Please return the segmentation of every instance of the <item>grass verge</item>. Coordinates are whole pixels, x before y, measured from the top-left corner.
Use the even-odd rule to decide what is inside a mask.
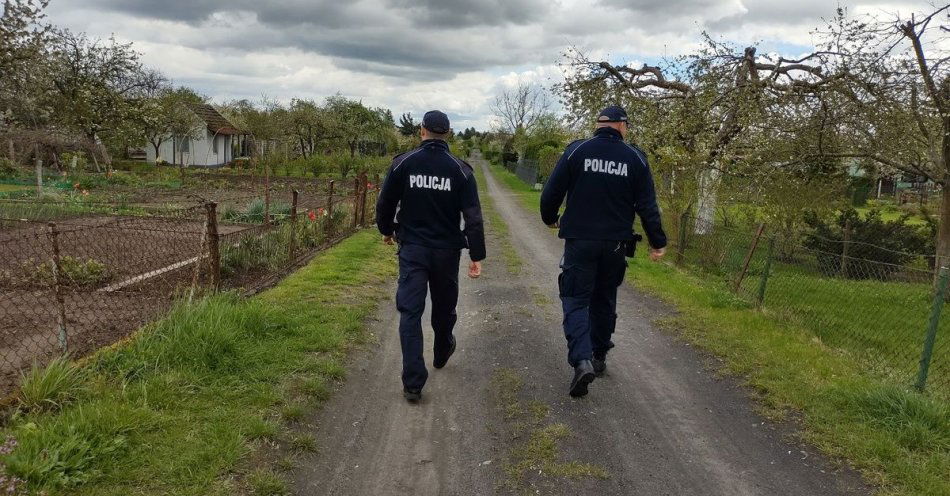
[[[866,372],[864,366],[848,354],[829,347],[807,329],[772,317],[751,307],[721,286],[667,264],[650,263],[641,249],[628,272],[628,283],[673,305],[679,310],[678,315],[659,323],[686,339],[721,357],[727,372],[744,377],[760,395],[763,413],[772,417],[782,417],[793,410],[802,421],[801,437],[831,456],[850,460],[885,495],[950,495],[950,407],[946,402],[880,381]],[[534,212],[538,209],[540,194],[497,165],[491,165],[493,175],[512,190],[524,207]]]
[[[27,493],[101,495],[175,494],[182,495],[286,494],[288,489],[278,470],[294,465],[281,455],[317,450],[316,442],[296,436],[286,426],[326,400],[332,383],[343,377],[345,352],[364,338],[364,322],[384,295],[379,284],[396,274],[390,248],[380,244],[376,236],[364,231],[324,253],[272,289],[246,301],[229,294],[214,295],[188,306],[178,306],[163,320],[146,328],[123,347],[101,352],[83,365],[82,382],[39,380],[54,401],[30,400],[38,408],[22,409],[10,417],[3,431],[19,443],[11,453],[1,457],[8,474],[23,479]],[[67,393],[55,384],[68,384]]]

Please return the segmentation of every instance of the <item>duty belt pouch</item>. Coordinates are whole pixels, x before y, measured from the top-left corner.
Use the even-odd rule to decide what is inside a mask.
[[[625,258],[633,258],[635,254],[636,248],[637,243],[643,239],[641,235],[637,233],[633,233],[633,239],[626,241]]]

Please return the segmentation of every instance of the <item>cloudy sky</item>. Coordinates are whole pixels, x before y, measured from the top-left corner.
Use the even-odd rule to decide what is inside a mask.
[[[239,97],[257,100],[264,96],[286,101],[293,97],[318,98],[337,93],[389,108],[397,115],[410,110],[417,117],[430,108],[441,108],[451,115],[456,130],[472,125],[484,129],[491,121],[490,103],[499,90],[522,81],[549,85],[561,78],[556,62],[569,45],[616,63],[654,61],[661,57],[686,52],[695,46],[702,30],[735,43],[759,42],[762,49],[795,55],[811,50],[812,31],[835,12],[836,0],[237,0],[52,0],[48,13],[51,23],[97,36],[134,42],[147,64],[158,69],[179,84],[190,86],[220,102]],[[929,9],[930,0],[840,0],[851,12],[891,16]]]

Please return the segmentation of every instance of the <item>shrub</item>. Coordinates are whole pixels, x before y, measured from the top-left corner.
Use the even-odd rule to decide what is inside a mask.
[[[67,357],[57,357],[44,367],[34,363],[30,370],[22,376],[21,387],[17,397],[20,406],[26,410],[32,412],[56,410],[77,397],[84,389],[85,374],[82,369],[74,364]]]
[[[8,179],[15,178],[19,175],[18,170],[12,160],[8,158],[4,157],[0,157],[0,179]]]
[[[541,182],[546,182],[547,178],[551,175],[555,166],[561,155],[561,150],[553,146],[545,146],[539,150],[538,155],[539,173],[541,176]]]
[[[854,279],[884,278],[920,256],[928,245],[929,229],[911,226],[907,222],[910,216],[906,214],[893,221],[884,221],[879,210],[871,210],[863,218],[856,210],[849,208],[841,212],[828,223],[812,212],[806,213],[805,221],[811,231],[806,233],[804,247],[815,250],[821,272],[828,276],[841,275],[841,256],[843,252],[845,227],[850,225],[849,259],[855,259],[857,263],[850,263],[844,276]]]
[[[249,203],[242,212],[231,207],[228,207],[223,214],[223,220],[231,222],[252,223],[256,223],[260,224],[264,223],[265,207],[265,201],[260,198],[256,198]],[[287,218],[290,214],[291,206],[284,202],[272,202],[270,208],[271,221],[278,221]]]

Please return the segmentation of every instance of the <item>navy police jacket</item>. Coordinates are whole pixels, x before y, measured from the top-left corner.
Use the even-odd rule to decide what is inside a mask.
[[[384,182],[377,203],[377,225],[381,234],[388,236],[394,235],[401,243],[422,245],[427,247],[454,249],[468,248],[472,261],[482,261],[486,255],[482,214],[473,170],[470,165],[452,155],[445,140],[424,140],[420,147],[395,157]]]
[[[568,146],[555,167],[542,192],[540,209],[543,222],[550,225],[560,220],[560,237],[566,239],[607,240],[633,240],[633,223],[637,213],[652,248],[666,247],[667,239],[663,230],[652,177],[646,157],[642,151],[625,143],[619,131],[607,127],[597,129],[592,138],[575,141]],[[559,218],[559,210],[566,195],[567,200],[563,216]]]

